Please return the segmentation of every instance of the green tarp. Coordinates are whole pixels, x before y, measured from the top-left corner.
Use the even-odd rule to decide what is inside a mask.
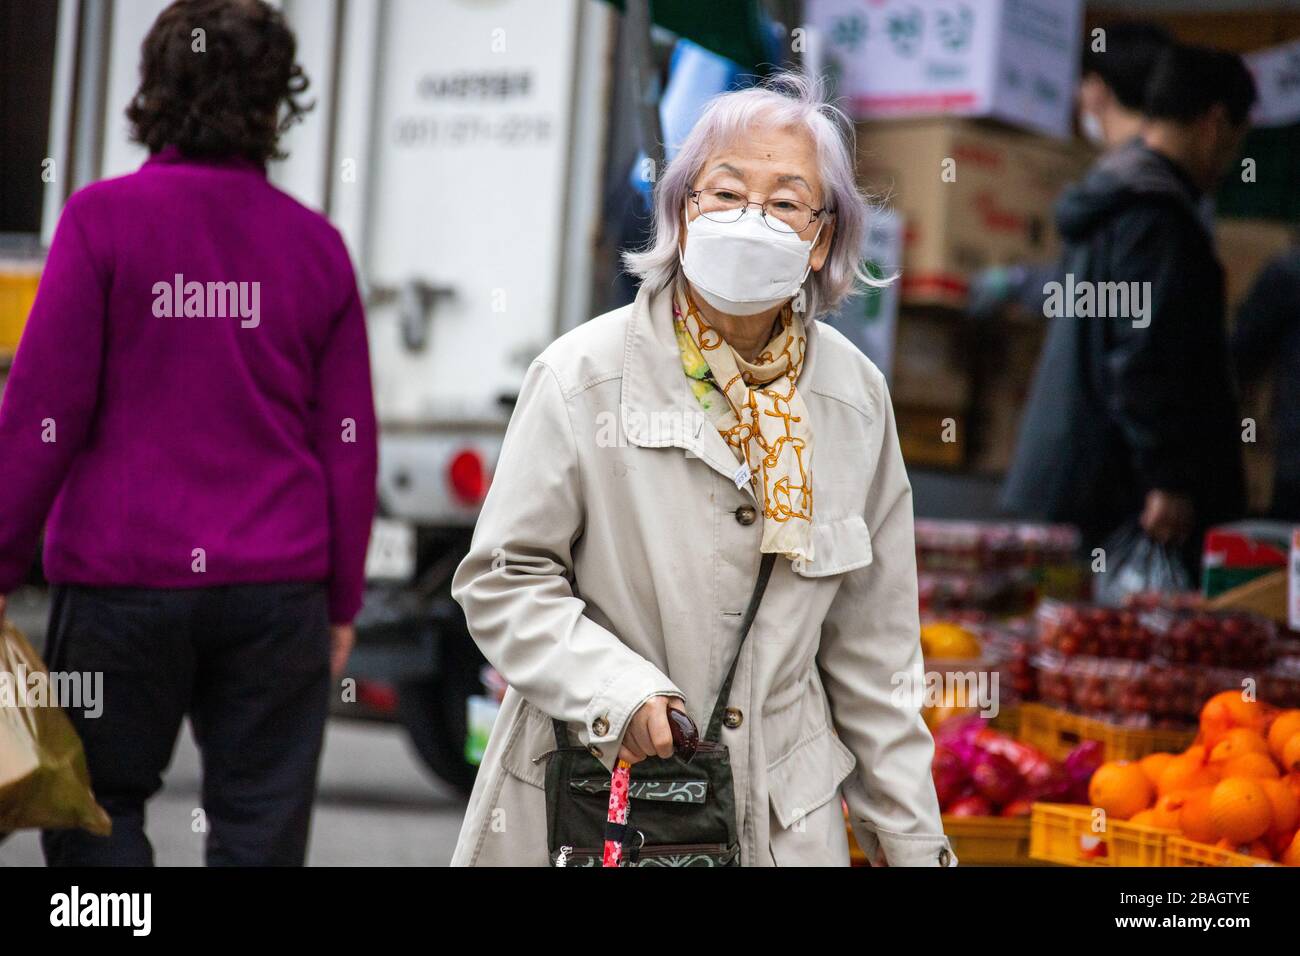
[[[764,36],[761,14],[757,0],[650,0],[651,13],[654,23],[713,52],[730,59],[747,69],[761,72],[759,65],[770,65],[770,54]],[[622,11],[625,0],[605,0]]]

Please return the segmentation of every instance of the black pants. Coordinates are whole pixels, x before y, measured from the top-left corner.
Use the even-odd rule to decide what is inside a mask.
[[[45,831],[41,838],[48,865],[152,865],[154,853],[144,831],[145,803],[160,789],[183,719],[188,713],[202,757],[202,811],[192,818],[205,826],[207,865],[302,865],[305,857],[330,690],[328,613],[325,586],[313,582],[176,590],[63,586],[54,588],[46,657],[50,671],[103,672],[102,714],[91,719],[78,709],[68,713],[83,741],[94,795],[112,818],[113,835],[99,838],[80,830]]]

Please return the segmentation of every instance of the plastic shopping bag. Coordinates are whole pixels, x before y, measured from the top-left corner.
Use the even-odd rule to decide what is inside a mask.
[[[45,696],[32,693],[33,686],[49,677],[43,662],[18,629],[6,622],[0,630],[0,833],[27,828],[59,829],[82,828],[102,837],[111,833],[111,820],[92,795],[82,743],[67,716]]]
[[[1119,528],[1105,543],[1105,572],[1096,576],[1094,592],[1096,600],[1103,606],[1120,607],[1130,595],[1145,593],[1170,593],[1186,591],[1192,588],[1191,577],[1175,547],[1158,543],[1147,535],[1135,521]]]

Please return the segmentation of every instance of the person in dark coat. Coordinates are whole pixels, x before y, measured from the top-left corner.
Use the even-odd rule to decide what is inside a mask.
[[[1268,265],[1261,273],[1238,311],[1232,339],[1232,352],[1239,379],[1243,384],[1259,381],[1269,370],[1273,374],[1272,397],[1272,416],[1275,452],[1274,479],[1269,517],[1300,523],[1300,247],[1294,247]]]
[[[1146,120],[1143,110],[1150,77],[1161,56],[1174,42],[1169,33],[1157,24],[1145,21],[1123,21],[1104,25],[1104,46],[1100,47],[1090,39],[1085,43],[1078,94],[1079,125],[1086,138],[1097,146],[1107,151],[1128,142],[1140,134]]]
[[[1089,548],[1105,541],[1114,531],[1136,520],[1149,537],[1166,544],[1185,544],[1190,559],[1199,551],[1200,532],[1208,525],[1238,516],[1244,508],[1240,421],[1227,350],[1223,273],[1197,205],[1228,169],[1239,152],[1255,95],[1254,83],[1239,56],[1210,49],[1178,46],[1165,50],[1152,74],[1145,109],[1149,121],[1138,138],[1102,157],[1083,181],[1065,192],[1057,205],[1057,224],[1065,246],[1058,281],[1043,291],[1050,328],[1022,423],[1018,446],[1003,492],[1003,506],[1014,515],[1079,524]]]
[[[1143,111],[1148,83],[1161,54],[1175,42],[1163,27],[1148,21],[1123,21],[1104,25],[1104,48],[1090,39],[1084,47],[1077,101],[1080,130],[1091,144],[1103,151],[1119,148],[1137,137],[1146,121]],[[987,267],[971,281],[967,313],[977,319],[993,318],[1010,304],[1032,315],[1041,311],[1044,284],[1058,277],[1059,262],[1041,261]]]

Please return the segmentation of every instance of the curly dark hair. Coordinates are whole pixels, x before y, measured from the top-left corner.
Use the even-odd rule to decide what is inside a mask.
[[[286,156],[278,150],[279,137],[315,104],[301,104],[298,98],[310,84],[296,60],[296,39],[280,12],[261,0],[176,0],[159,15],[142,45],[141,83],[126,112],[134,139],[154,153],[173,145],[186,155],[205,158],[241,156],[259,164]]]

